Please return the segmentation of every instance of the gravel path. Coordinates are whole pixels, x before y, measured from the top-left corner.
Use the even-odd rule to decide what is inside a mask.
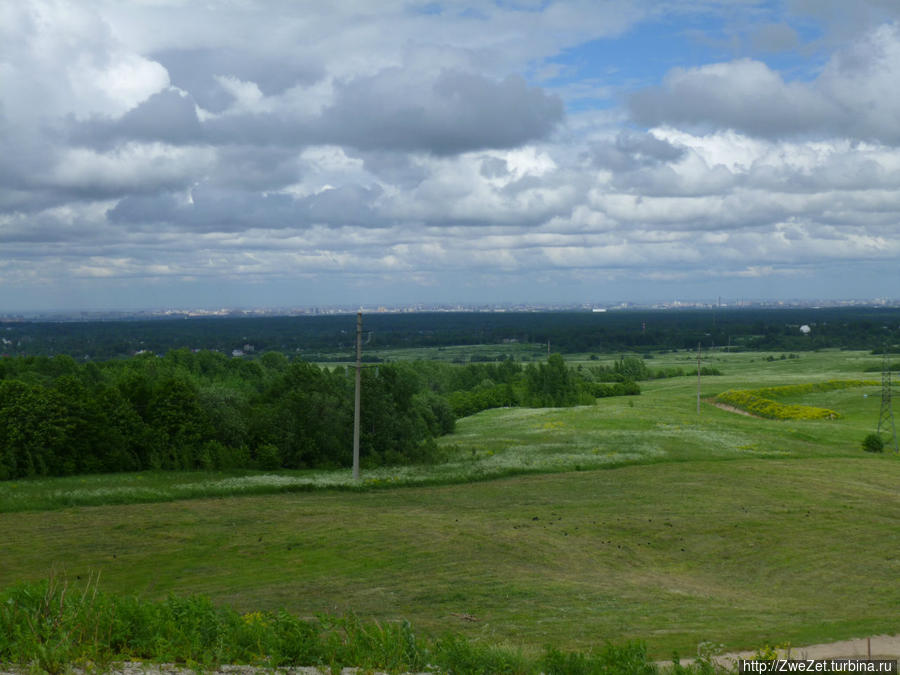
[[[779,658],[804,659],[831,659],[854,658],[868,658],[870,654],[872,659],[900,659],[900,635],[877,635],[866,638],[862,638],[790,648],[789,654],[786,650],[778,650]],[[716,656],[715,660],[719,663],[727,666],[740,659],[753,659],[756,651],[743,651],[723,654]],[[690,663],[695,659],[681,659],[681,663],[685,665]]]

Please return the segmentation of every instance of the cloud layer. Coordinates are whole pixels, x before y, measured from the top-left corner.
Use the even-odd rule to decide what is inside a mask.
[[[890,4],[868,2],[864,20],[840,21],[840,6],[748,2],[738,17],[722,3],[504,3],[475,10],[460,3],[379,3],[378,13],[347,4],[132,2],[30,0],[0,6],[0,284],[12,291],[0,310],[193,303],[209,305],[445,301],[572,301],[718,296],[886,295],[900,251],[900,32]],[[711,47],[693,63],[661,61],[654,72],[629,73],[628,53],[649,29],[659,29],[659,40],[692,39],[695,45],[719,45],[731,34],[734,53]],[[838,275],[860,265],[870,270],[843,284]],[[685,28],[706,21],[702,37]]]

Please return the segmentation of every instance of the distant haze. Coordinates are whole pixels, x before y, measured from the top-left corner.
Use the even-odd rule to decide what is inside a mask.
[[[616,0],[605,2],[350,2],[138,0],[23,0],[0,4],[0,313],[45,310],[431,304],[669,302],[680,300],[898,297],[900,287],[900,4],[883,0],[682,1]]]

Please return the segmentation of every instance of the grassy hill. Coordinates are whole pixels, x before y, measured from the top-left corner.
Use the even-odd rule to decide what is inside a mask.
[[[0,561],[0,587],[61,572],[71,581],[100,572],[102,590],[160,598],[169,593],[202,593],[244,611],[284,607],[303,616],[348,611],[384,620],[404,618],[434,634],[453,629],[481,640],[539,650],[544,644],[583,649],[609,641],[645,639],[652,654],[666,659],[673,649],[692,655],[699,641],[712,641],[731,649],[789,642],[796,645],[897,630],[900,512],[900,460],[892,454],[872,455],[860,451],[861,438],[874,429],[880,401],[876,387],[813,394],[810,400],[841,412],[840,420],[784,422],[736,415],[705,404],[696,413],[696,378],[682,377],[644,383],[641,397],[598,400],[597,405],[566,409],[492,410],[459,421],[457,433],[442,440],[448,462],[438,466],[383,470],[358,490],[310,490],[311,485],[347,486],[346,476],[283,472],[279,476],[190,474],[102,476],[0,484],[0,527],[5,539]],[[725,373],[702,381],[704,399],[725,390],[858,377],[877,358],[861,353],[824,352],[768,362],[765,354],[713,354],[705,361]],[[692,355],[681,353],[655,358],[651,366],[690,366]],[[239,495],[248,484],[268,494],[208,499],[203,495]],[[150,483],[146,493],[119,488]],[[107,500],[159,503],[102,504]],[[61,507],[78,501],[101,505]]]

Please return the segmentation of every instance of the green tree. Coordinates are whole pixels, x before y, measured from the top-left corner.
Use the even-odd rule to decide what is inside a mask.
[[[620,358],[614,365],[614,371],[622,376],[624,380],[629,380],[636,381],[650,379],[651,375],[649,370],[643,358],[629,356]]]
[[[578,390],[575,377],[566,365],[562,356],[558,354],[551,354],[546,363],[530,364],[525,371],[525,397],[528,405],[534,407],[550,407],[576,405],[579,401]]]
[[[175,469],[186,469],[195,468],[195,459],[203,441],[207,425],[198,398],[198,391],[195,385],[186,379],[171,376],[163,379],[155,385],[147,410],[147,422],[157,432],[160,445],[157,450],[160,454],[162,468]]]
[[[72,463],[67,453],[70,428],[63,401],[58,393],[39,385],[32,385],[17,381],[3,380],[0,385],[0,477],[9,478],[29,476],[52,475],[71,472]]]

